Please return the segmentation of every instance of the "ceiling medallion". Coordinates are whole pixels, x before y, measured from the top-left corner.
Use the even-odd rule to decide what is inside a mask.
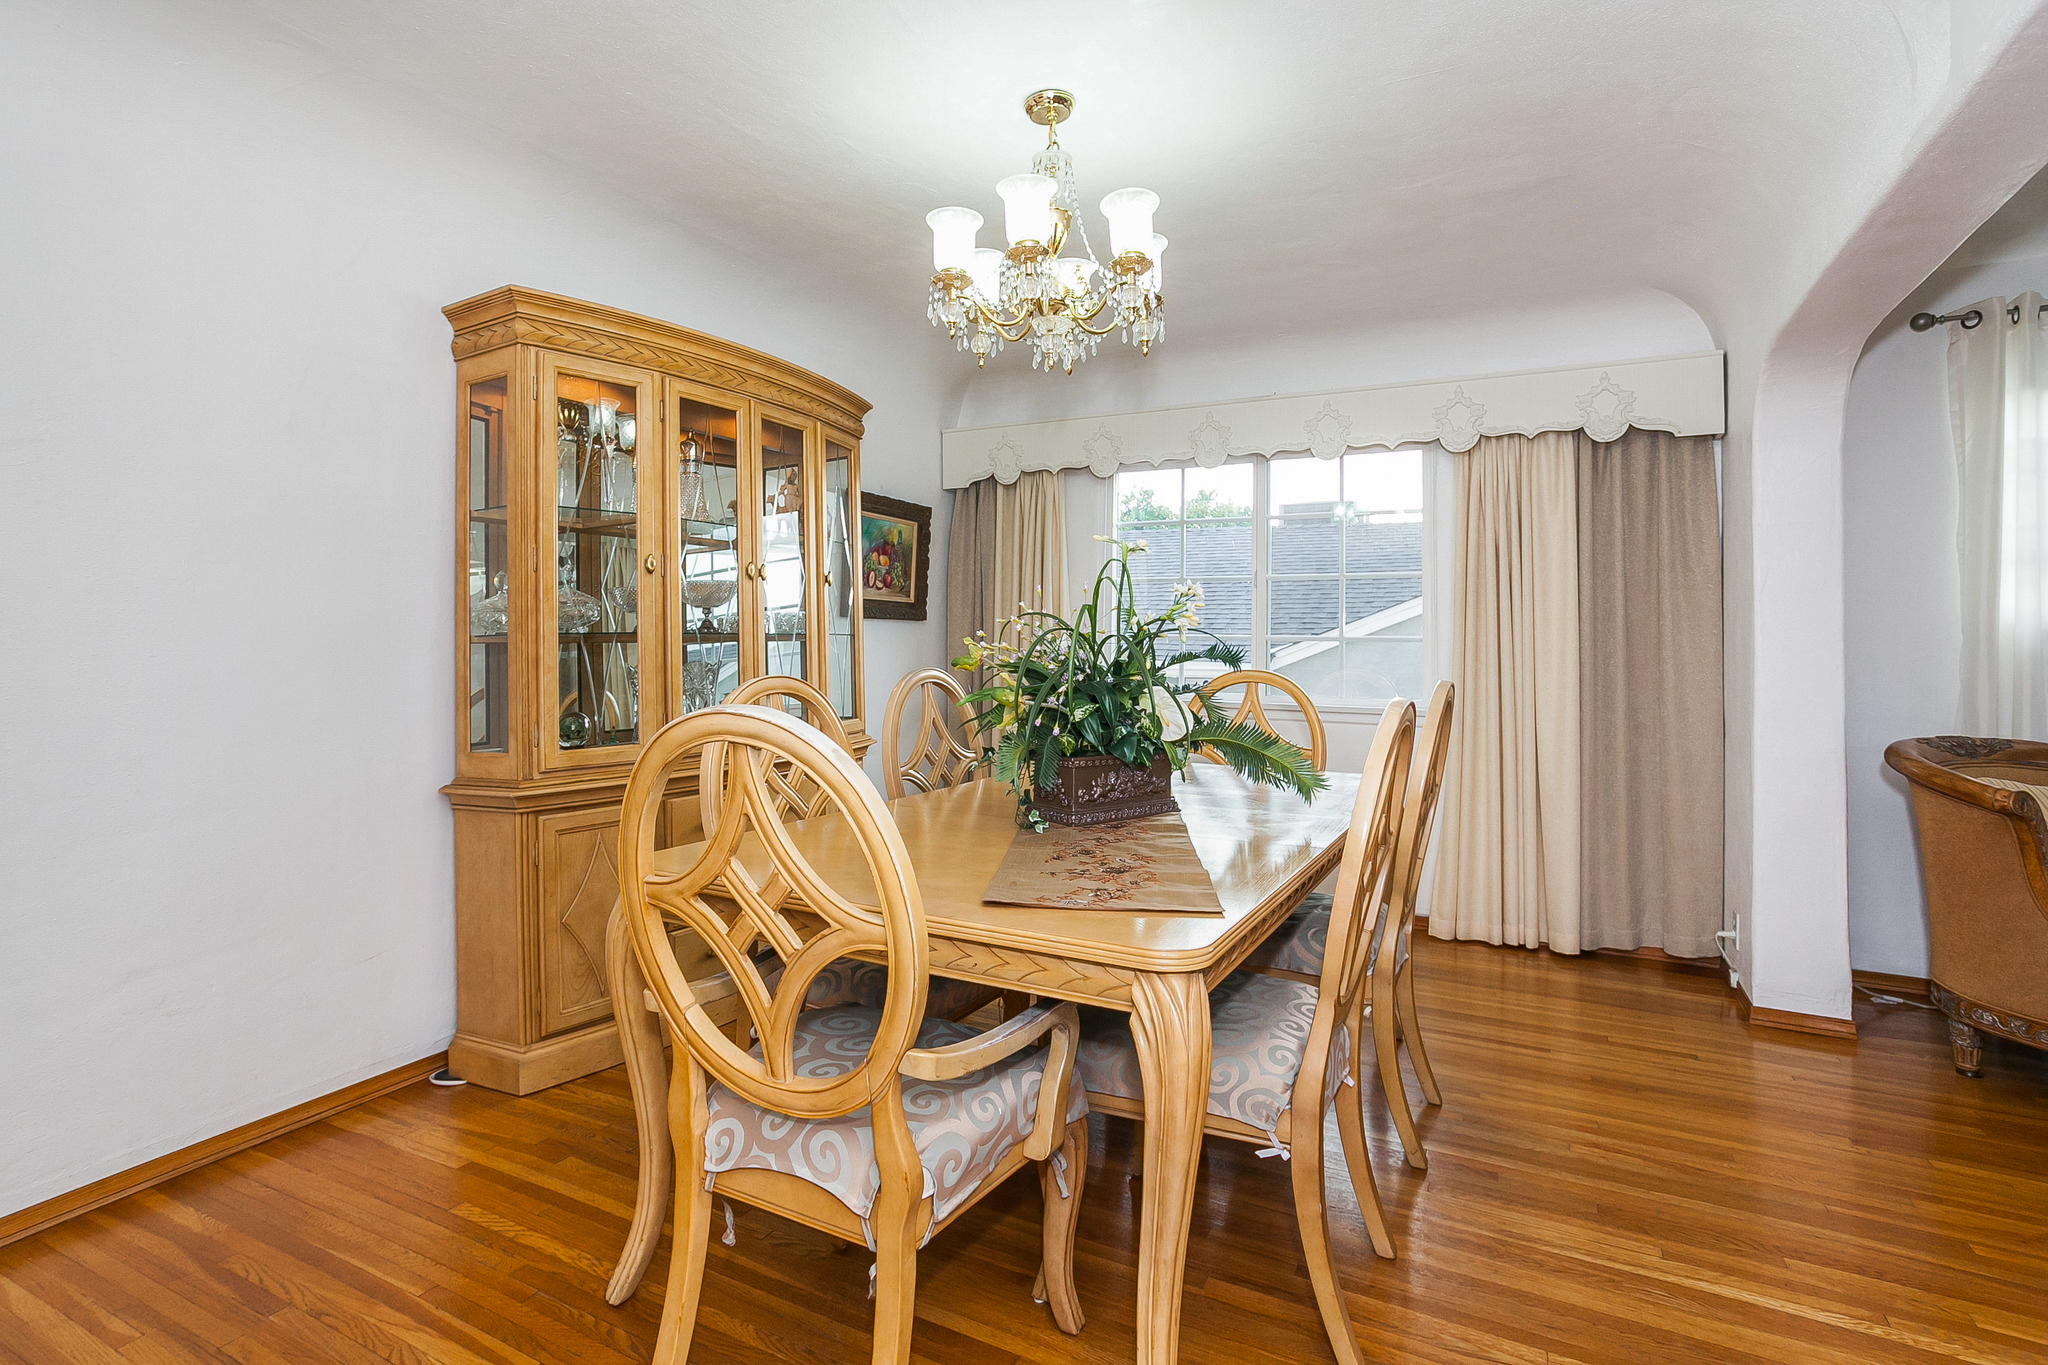
[[[1148,190],[1128,187],[1108,194],[1099,205],[1109,224],[1111,262],[1106,269],[1096,257],[1080,215],[1071,159],[1057,141],[1057,125],[1072,113],[1074,96],[1060,90],[1041,90],[1024,100],[1026,116],[1047,128],[1048,145],[1033,158],[1031,172],[1002,179],[995,188],[1004,201],[1007,251],[975,246],[983,215],[964,207],[942,207],[926,216],[933,235],[934,267],[927,316],[982,364],[1006,343],[1029,342],[1035,367],[1072,373],[1075,364],[1092,354],[1101,337],[1118,330],[1145,355],[1164,334],[1161,259],[1168,239],[1151,231],[1159,196]],[[1079,237],[1080,255],[1061,255],[1074,236]]]

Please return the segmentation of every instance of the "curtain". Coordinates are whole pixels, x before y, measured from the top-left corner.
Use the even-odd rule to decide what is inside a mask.
[[[1948,360],[1952,436],[1958,465],[1958,547],[1961,589],[1962,653],[1957,727],[1965,734],[2048,741],[2048,426],[2048,337],[2044,337],[2040,295],[2029,292],[2013,300],[1991,299],[1975,305],[1985,320],[1969,331],[1952,322]]]
[[[946,613],[949,661],[964,649],[963,641],[978,631],[995,637],[1002,622],[1028,609],[1063,613],[1066,602],[1065,563],[1065,523],[1061,475],[1054,470],[1022,473],[1014,484],[1004,485],[989,476],[955,492],[948,549]],[[987,681],[979,671],[968,682],[971,691]]]
[[[1429,920],[1431,935],[1576,952],[1581,948],[1580,865],[1579,607],[1577,573],[1576,432],[1482,438],[1463,462],[1456,481],[1457,574],[1452,672],[1456,695],[1444,834]]]
[[[1714,957],[1722,921],[1723,857],[1721,581],[1718,502],[1712,439],[1633,430],[1610,444],[1577,437],[1577,543],[1578,547],[1581,882],[1583,949],[1655,947],[1682,957]]]

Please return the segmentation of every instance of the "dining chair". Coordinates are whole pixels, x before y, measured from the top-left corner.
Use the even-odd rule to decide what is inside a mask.
[[[910,788],[926,793],[976,779],[985,769],[975,767],[976,753],[962,739],[963,718],[960,709],[967,692],[951,671],[929,666],[905,675],[893,688],[885,711],[882,731],[884,787],[890,801],[902,798]],[[918,712],[914,746],[907,756],[902,753],[900,729],[905,714],[915,697]]]
[[[655,1251],[666,1203],[668,1145],[657,1134],[641,1133],[642,1162],[633,1218],[607,1290],[608,1302],[622,1303],[636,1292]],[[726,697],[725,705],[777,704],[773,709],[786,712],[790,701],[801,707],[808,723],[850,757],[852,742],[827,698],[804,680],[784,675],[766,675],[743,684]],[[742,1047],[752,1039],[751,1022],[729,997],[715,958],[687,926],[671,926],[672,945],[688,974],[697,979],[710,1017]],[[889,977],[883,965],[849,958],[831,963],[813,977],[804,999],[805,1008],[857,1005],[881,1008]],[[939,976],[931,980],[925,997],[928,1016],[960,1021],[1006,995],[995,987]],[[780,768],[768,775],[775,810],[785,821],[813,817],[823,812],[823,793],[801,776]],[[726,783],[710,778],[727,770],[722,742],[708,741],[699,757],[699,806],[704,830],[717,827]],[[616,916],[607,934],[607,972],[615,981],[631,948]],[[651,992],[642,991],[615,1000],[616,1008],[659,1012]],[[762,966],[771,976],[776,969],[770,960]]]
[[[1237,686],[1244,686],[1244,696],[1228,719],[1232,722],[1248,722],[1269,733],[1286,738],[1266,714],[1260,691],[1261,687],[1271,687],[1285,694],[1302,712],[1309,734],[1309,743],[1301,746],[1317,770],[1324,768],[1327,750],[1324,725],[1318,711],[1304,689],[1293,680],[1275,672],[1257,669],[1241,669],[1222,674],[1202,684],[1196,705],[1204,710],[1221,705],[1218,700],[1221,693]],[[1208,761],[1222,763],[1223,759],[1212,750],[1205,748],[1197,753]]]
[[[1072,1280],[1072,1243],[1086,1160],[1086,1097],[1072,1074],[1079,1024],[1072,1004],[1044,1005],[986,1032],[924,1016],[928,952],[920,890],[896,825],[870,781],[828,737],[774,708],[724,704],[685,715],[654,734],[634,766],[622,807],[620,858],[623,915],[633,952],[675,1046],[668,1118],[677,1155],[673,1259],[653,1360],[659,1365],[687,1362],[703,1286],[714,1195],[768,1210],[873,1250],[874,1361],[900,1364],[910,1357],[918,1248],[1029,1161],[1038,1165],[1045,1204],[1041,1243],[1047,1299],[1058,1327],[1072,1334],[1084,1325]],[[725,790],[717,824],[688,868],[664,873],[655,867],[657,818],[672,773],[712,743],[723,745]],[[844,820],[865,861],[865,887],[828,885],[791,842],[780,799],[790,773],[817,787],[823,812]],[[706,1014],[714,990],[685,978],[667,930],[687,924],[720,958],[724,983],[760,1041],[743,1051]],[[882,1006],[804,1007],[817,974],[855,952],[886,964],[888,988]],[[782,969],[765,976],[749,949],[765,939]]]
[[[1415,727],[1414,704],[1397,699],[1384,712],[1365,763],[1337,876],[1331,941],[1339,946],[1313,984],[1273,975],[1234,972],[1210,993],[1211,1064],[1204,1134],[1258,1145],[1289,1164],[1298,1227],[1314,1293],[1335,1354],[1342,1365],[1363,1365],[1331,1256],[1323,1180],[1324,1119],[1345,1081],[1354,1082],[1370,950],[1384,902],[1379,889],[1394,857]],[[1142,1119],[1145,1083],[1128,1016],[1090,1010],[1085,1022],[1077,1065],[1092,1109]],[[1346,1164],[1375,1252],[1383,1258],[1395,1256],[1367,1151],[1361,1111],[1356,1104],[1335,1105]]]
[[[1399,1047],[1404,1043],[1427,1104],[1442,1106],[1442,1094],[1424,1043],[1414,996],[1412,934],[1421,881],[1447,759],[1456,690],[1448,680],[1436,684],[1419,737],[1404,804],[1399,841],[1385,893],[1390,902],[1374,952],[1368,1008],[1371,1017],[1378,1075],[1410,1166],[1426,1171],[1427,1153],[1417,1133],[1399,1065]],[[1249,970],[1309,980],[1320,974],[1330,919],[1330,896],[1314,894],[1246,961]]]
[[[724,705],[765,705],[792,715],[796,714],[849,755],[853,754],[851,740],[832,703],[814,685],[794,676],[769,674],[742,683],[724,698]],[[770,781],[777,805],[785,820],[812,818],[822,809],[823,794],[813,784],[794,776],[785,782],[779,778]],[[724,783],[710,779],[721,769],[723,748],[715,742],[706,747],[700,759],[699,800],[703,828],[708,831],[717,825]]]

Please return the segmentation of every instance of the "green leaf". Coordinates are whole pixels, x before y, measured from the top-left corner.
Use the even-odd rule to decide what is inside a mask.
[[[1305,800],[1328,787],[1327,778],[1311,764],[1306,754],[1297,746],[1250,723],[1207,719],[1197,722],[1187,733],[1187,742],[1194,748],[1207,748],[1247,780],[1293,790]]]

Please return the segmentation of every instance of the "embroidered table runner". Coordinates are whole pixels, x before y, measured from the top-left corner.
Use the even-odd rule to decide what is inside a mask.
[[[1020,828],[983,897],[984,902],[1049,907],[1221,915],[1223,911],[1209,873],[1198,856],[1181,815],[1170,814],[1129,821],[1111,827],[1081,828],[1052,825],[1043,834]]]

